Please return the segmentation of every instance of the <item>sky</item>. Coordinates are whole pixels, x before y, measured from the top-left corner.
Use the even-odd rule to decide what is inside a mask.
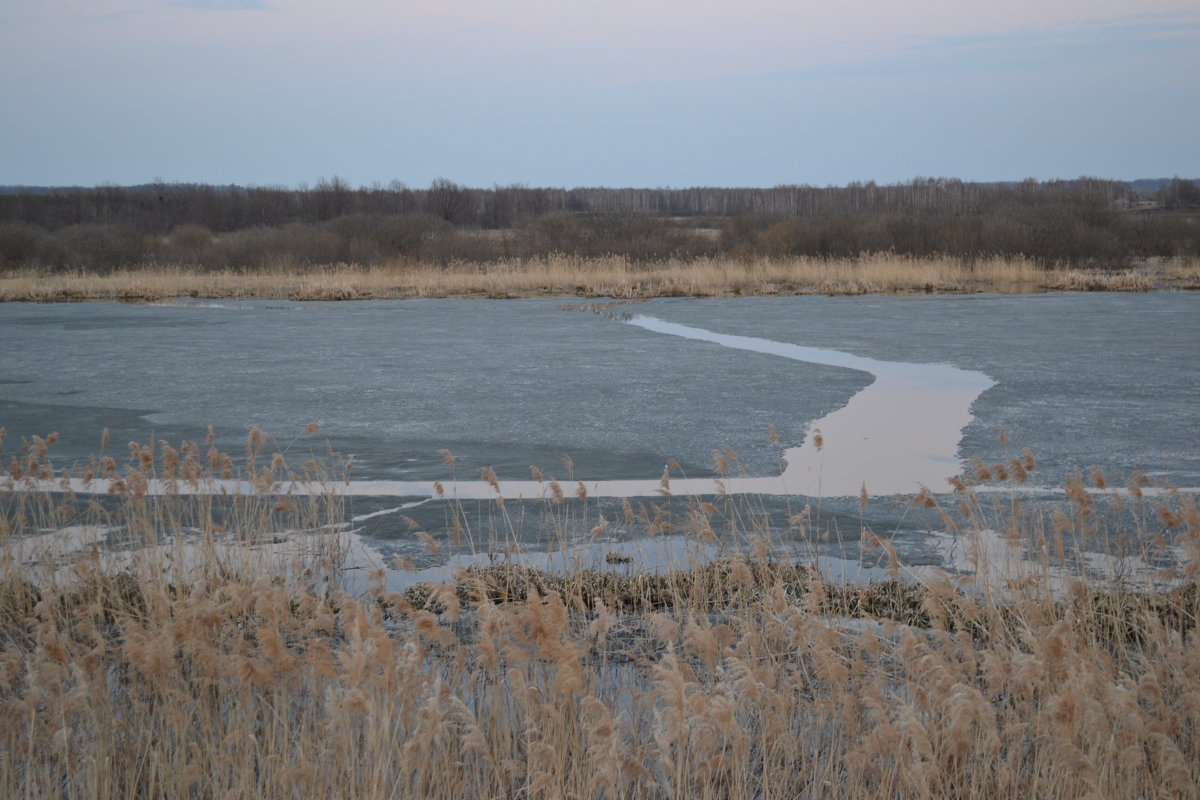
[[[337,176],[354,186],[400,182],[419,188],[440,177],[473,186],[711,186],[840,185],[856,180],[892,183],[926,175],[978,180],[1200,176],[1200,4],[1193,0],[825,0],[452,0],[448,2],[386,0],[0,0],[0,185],[136,184],[153,181],[298,186]]]

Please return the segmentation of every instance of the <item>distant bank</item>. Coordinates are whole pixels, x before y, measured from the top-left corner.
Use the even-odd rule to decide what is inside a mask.
[[[641,263],[619,256],[586,258],[566,255],[476,263],[455,262],[448,265],[398,262],[370,267],[344,263],[315,268],[211,271],[193,267],[150,265],[107,272],[23,270],[0,272],[0,301],[59,302],[92,301],[153,302],[192,298],[226,299],[355,300],[418,298],[518,298],[537,297],[641,299],[675,296],[720,297],[812,294],[845,295],[871,294],[1078,291],[1150,291],[1158,289],[1200,290],[1200,257],[1150,259],[1125,269],[1080,268],[1064,265],[1048,266],[1024,256],[966,259],[943,256],[919,257],[885,253],[866,253],[850,258],[786,257],[706,257]]]

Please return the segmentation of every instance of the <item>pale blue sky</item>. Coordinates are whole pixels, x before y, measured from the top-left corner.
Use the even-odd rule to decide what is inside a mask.
[[[840,184],[853,180],[899,181],[926,174],[980,180],[1098,176],[1121,179],[1200,174],[1200,12],[1194,0],[929,1],[904,4],[867,0],[820,4],[777,0],[638,0],[406,2],[402,0],[0,0],[0,184],[129,184],[153,180],[295,185],[337,175],[356,185],[397,180],[421,187],[440,175],[467,184],[691,186],[710,185]]]

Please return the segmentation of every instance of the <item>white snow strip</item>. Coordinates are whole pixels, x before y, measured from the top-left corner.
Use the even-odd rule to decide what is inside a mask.
[[[946,479],[962,472],[957,452],[963,429],[972,420],[971,405],[994,381],[982,373],[946,365],[882,361],[840,352],[752,337],[724,334],[638,315],[626,321],[631,325],[653,332],[804,362],[865,371],[874,380],[837,410],[809,424],[804,442],[784,450],[785,470],[778,476],[674,479],[664,486],[659,478],[564,482],[557,487],[568,496],[584,492],[590,497],[644,497],[668,493],[682,495],[737,494],[801,495],[816,497],[854,496],[865,486],[870,495],[883,495],[945,489]],[[279,484],[270,493],[301,494],[332,492],[345,496],[440,497],[469,500],[549,498],[554,492],[550,481],[502,480],[498,489],[486,481],[354,481],[330,485]],[[179,493],[252,494],[254,488],[243,482],[213,480],[193,485],[178,483]],[[88,484],[72,480],[72,490],[82,493],[107,493],[110,482],[96,479]],[[152,481],[148,492],[157,494],[171,488]],[[824,442],[818,449],[817,431]]]

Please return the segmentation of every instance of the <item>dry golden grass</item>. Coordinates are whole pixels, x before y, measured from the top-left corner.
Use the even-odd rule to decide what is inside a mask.
[[[133,447],[128,467],[100,460],[90,470],[122,477],[122,489],[106,499],[37,490],[37,480],[55,477],[45,439],[13,460],[0,503],[0,797],[117,798],[798,798],[1195,797],[1200,776],[1200,644],[1196,636],[1200,518],[1193,498],[1124,498],[1117,520],[1133,520],[1141,539],[1170,538],[1187,553],[1168,592],[1140,593],[1072,580],[1059,590],[1047,584],[1054,551],[1096,534],[1108,496],[1097,499],[1073,481],[1066,504],[1047,522],[958,484],[955,524],[1031,538],[1044,558],[1026,581],[968,593],[946,577],[855,587],[829,585],[804,566],[777,562],[763,540],[718,562],[663,575],[549,574],[507,567],[468,571],[457,582],[397,595],[380,585],[352,597],[333,580],[344,513],[333,489],[315,497],[274,496],[285,478],[318,476],[319,464],[293,473],[281,459],[262,457],[263,438],[251,430],[252,489],[241,495],[146,494],[148,475],[210,488],[229,462],[194,445]],[[125,538],[63,556],[29,559],[23,545],[67,526],[104,526]],[[284,533],[315,544],[307,550],[273,546]],[[564,514],[558,523],[586,530],[595,520]],[[939,514],[937,500],[926,494],[911,501]]]
[[[561,255],[525,261],[449,265],[400,264],[371,268],[343,264],[302,272],[200,272],[181,266],[150,266],[102,275],[17,272],[0,275],[0,301],[48,302],[90,300],[151,301],[181,298],[266,298],[302,300],[344,300],[431,297],[611,297],[631,299],[665,296],[709,296],[939,292],[1024,292],[1054,290],[1144,291],[1156,288],[1200,288],[1200,259],[1178,259],[1148,264],[1137,270],[1119,272],[1043,267],[1032,259],[995,257],[968,262],[948,257],[917,258],[877,252],[852,259],[788,258],[702,258],[639,265],[621,257],[583,259]]]

